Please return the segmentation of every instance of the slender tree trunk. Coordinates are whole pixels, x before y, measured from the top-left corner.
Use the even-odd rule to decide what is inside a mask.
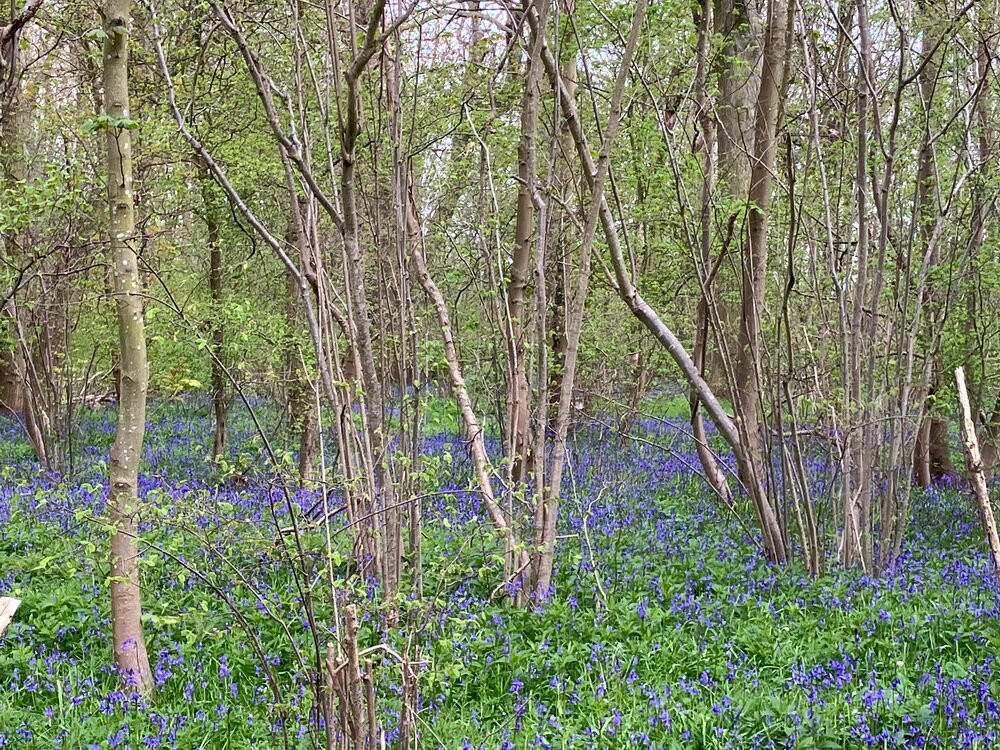
[[[316,447],[318,439],[316,407],[312,383],[308,376],[299,347],[291,344],[286,350],[285,369],[288,378],[287,397],[289,424],[292,434],[298,436],[298,474],[300,484],[304,486],[313,481]],[[287,290],[285,318],[293,342],[301,328],[301,320],[297,282],[291,274],[287,274]],[[300,235],[296,221],[290,217],[286,225],[285,240],[288,246],[297,248],[303,268],[308,270],[304,241]]]
[[[757,98],[746,238],[743,245],[741,284],[742,314],[734,393],[736,410],[741,421],[750,460],[755,470],[763,472],[763,454],[761,445],[760,402],[760,372],[761,364],[760,333],[763,311],[768,251],[767,246],[768,228],[776,148],[776,134],[782,82],[787,61],[786,38],[787,0],[772,0],[769,5],[760,88]],[[754,481],[744,476],[744,482],[750,487]]]
[[[1000,541],[985,476],[966,384],[963,367],[958,367],[955,373],[961,410],[961,431],[974,493],[980,513],[981,521],[993,564],[995,577],[1000,583]]]
[[[754,145],[754,105],[760,84],[758,61],[760,53],[760,20],[753,4],[747,0],[712,0],[715,30],[722,38],[722,55],[717,55],[719,92],[714,114],[718,149],[718,185],[727,216],[720,219],[724,225],[731,219],[741,228],[747,217],[746,203],[751,181],[751,156]],[[732,374],[732,359],[728,356],[739,336],[739,275],[733,271],[734,263],[726,263],[720,267],[712,295],[719,328],[704,341],[706,377],[715,390],[737,387],[730,381]]]
[[[315,478],[315,456],[318,437],[318,430],[316,410],[311,383],[303,367],[301,351],[297,347],[291,347],[285,367],[289,377],[288,392],[288,404],[289,422],[293,435],[298,435],[298,461],[297,470],[300,484],[307,487]],[[288,307],[287,318],[297,326],[292,330],[297,330],[298,318],[294,311],[296,297],[290,294]]]
[[[606,206],[604,190],[609,173],[611,153],[620,121],[622,101],[629,71],[648,6],[647,0],[638,0],[632,24],[611,96],[610,111],[595,170],[592,163],[583,165],[591,178],[591,200],[583,233],[575,292],[566,313],[566,347],[553,440],[551,462],[542,510],[544,517],[538,562],[535,574],[535,594],[541,598],[551,590],[557,524],[563,474],[567,451],[568,432],[574,406],[573,401],[578,354],[590,277],[590,262],[598,223],[601,219],[602,207]],[[543,16],[534,20],[535,34],[544,34]],[[558,80],[555,85],[558,96],[564,92]]]
[[[742,305],[734,401],[746,459],[740,470],[744,483],[755,494],[764,492],[763,479],[765,472],[760,419],[761,333],[767,263],[768,224],[776,150],[776,135],[787,56],[788,3],[784,0],[773,0],[769,3],[763,54],[761,82],[756,104],[754,140],[746,236],[742,251],[741,293]],[[785,550],[781,525],[774,508],[766,497],[754,497],[754,503],[765,539],[765,547],[771,551],[775,561],[784,560]]]
[[[415,276],[436,311],[450,380],[465,428],[476,476],[482,499],[493,525],[515,551],[518,568],[515,572],[523,571],[531,561],[525,549],[517,549],[515,532],[496,499],[491,478],[492,469],[486,449],[482,429],[478,423],[466,385],[459,361],[446,301],[430,274],[421,247],[421,232],[409,185],[403,198],[406,202],[406,239]]]
[[[34,0],[27,4],[24,13],[12,19],[11,24],[0,27],[0,162],[3,170],[0,176],[0,189],[12,189],[27,178],[24,137],[27,124],[22,92],[21,76],[23,63],[18,29],[34,14],[41,2]],[[13,297],[0,311],[0,326],[8,328],[9,336],[0,336],[0,340],[9,339],[11,348],[0,348],[0,409],[8,409],[20,423],[31,443],[41,466],[48,468],[50,463],[44,420],[39,413],[36,383],[29,372],[32,366],[27,342],[22,335],[17,306]],[[22,233],[0,233],[0,260],[16,268],[20,266],[26,234]]]
[[[538,43],[533,38],[527,64],[525,88],[523,92],[518,150],[518,189],[514,252],[510,265],[507,292],[507,318],[504,332],[507,343],[508,365],[508,392],[507,437],[511,481],[519,484],[526,476],[528,470],[529,432],[529,395],[526,364],[525,327],[525,292],[529,270],[533,233],[533,189],[536,166],[536,135],[538,120],[538,80],[541,65],[535,48]]]
[[[522,100],[521,130],[518,148],[518,175],[519,179],[514,257],[511,266],[508,294],[508,311],[511,329],[508,345],[509,359],[513,386],[509,419],[513,463],[511,479],[521,482],[527,475],[527,451],[530,444],[528,418],[528,388],[524,339],[525,293],[533,237],[539,236],[532,231],[535,203],[537,161],[536,138],[538,119],[539,82],[541,71],[540,53],[546,30],[549,6],[546,1],[540,10],[539,32],[530,34],[525,87]],[[537,588],[537,578],[543,554],[546,524],[547,488],[538,485],[535,489],[535,508],[531,561],[533,583]],[[544,431],[542,439],[536,447],[538,460],[544,464],[545,456]],[[538,414],[543,422],[547,421],[547,404],[538,403]],[[541,467],[534,476],[543,476],[545,468]],[[544,254],[543,248],[537,247],[536,252]]]
[[[859,563],[871,571],[870,561],[865,554],[869,533],[869,516],[866,512],[867,475],[871,459],[864,451],[864,406],[862,402],[862,341],[864,304],[868,287],[869,254],[868,201],[868,155],[870,50],[867,5],[863,0],[857,0],[859,46],[857,86],[857,121],[858,137],[855,191],[857,222],[856,277],[853,281],[853,294],[842,354],[846,385],[843,391],[843,411],[845,415],[853,415],[851,428],[845,438],[845,466],[841,492],[844,517],[842,537],[840,543],[841,561],[846,567]]]
[[[924,488],[931,487],[932,479],[930,468],[930,421],[925,418],[918,427],[913,452],[913,478],[917,486]]]
[[[977,74],[983,85],[976,106],[976,123],[978,127],[978,158],[981,165],[981,178],[973,190],[973,222],[970,252],[972,256],[971,270],[973,277],[967,284],[968,290],[967,313],[970,320],[978,322],[993,319],[990,314],[980,314],[977,302],[977,289],[979,285],[979,266],[984,260],[988,224],[993,213],[988,188],[995,173],[995,123],[990,112],[990,102],[994,100],[995,91],[991,85],[995,54],[990,41],[1000,29],[1000,2],[980,3],[981,20],[991,19],[987,27],[992,33],[982,35],[977,52]],[[987,480],[991,479],[1000,453],[1000,392],[996,395],[992,410],[983,405],[985,378],[984,366],[979,372],[974,372],[979,382],[973,384],[976,397],[974,418],[982,418],[980,438],[984,473]],[[985,353],[980,351],[979,356],[983,357]]]
[[[714,34],[714,0],[704,0],[696,14],[698,27],[698,54],[695,92],[702,143],[702,189],[700,215],[700,271],[702,288],[698,304],[694,347],[692,357],[702,376],[708,378],[706,371],[706,353],[709,341],[709,318],[710,298],[714,281],[711,258],[713,217],[712,210],[715,181],[715,163],[714,156],[716,128],[709,106],[707,90],[712,38]],[[697,391],[692,387],[689,394],[692,430],[698,456],[709,485],[724,504],[731,504],[731,491],[725,476],[709,446]],[[719,361],[720,368],[725,361]]]
[[[937,77],[937,65],[934,59],[934,41],[930,32],[925,29],[922,33],[921,50],[924,60],[917,74],[918,91],[921,105],[922,135],[917,160],[917,233],[920,239],[921,257],[930,249],[930,271],[922,301],[927,322],[927,329],[923,337],[926,356],[931,359],[931,380],[924,406],[924,418],[919,428],[914,453],[914,478],[919,486],[928,487],[934,480],[953,473],[954,469],[947,443],[947,423],[942,417],[935,401],[935,393],[942,368],[936,333],[941,324],[942,306],[935,278],[936,269],[941,263],[941,255],[938,242],[931,244],[931,237],[936,219],[936,200],[937,178],[934,159],[932,124],[932,110]],[[925,3],[921,2],[917,4],[921,13],[926,13]]]
[[[754,140],[754,104],[760,82],[756,64],[759,53],[759,21],[751,4],[745,0],[712,0],[715,25],[722,37],[722,52],[719,63],[719,102],[717,107],[719,179],[729,199],[742,203],[749,190],[751,174],[751,156]]]
[[[385,6],[385,0],[376,0],[369,19],[363,49],[355,55],[345,77],[344,121],[340,131],[342,168],[340,180],[344,250],[351,315],[356,341],[367,427],[373,466],[374,506],[369,512],[378,512],[382,521],[381,540],[383,587],[388,598],[394,596],[399,586],[402,548],[400,510],[390,496],[385,464],[388,441],[383,426],[382,382],[375,362],[363,252],[360,239],[356,179],[356,148],[361,129],[361,77],[374,51]]]
[[[367,430],[373,462],[373,481],[375,496],[371,499],[372,507],[365,512],[384,512],[381,531],[372,532],[384,534],[382,554],[387,556],[381,573],[386,593],[394,596],[399,580],[399,509],[386,509],[389,499],[386,493],[385,451],[387,443],[383,427],[382,383],[375,362],[369,315],[364,266],[364,255],[360,244],[354,180],[354,145],[343,157],[342,192],[345,225],[344,238],[351,316],[355,330],[363,399],[367,422]]]
[[[545,292],[548,301],[549,323],[548,327],[551,351],[546,389],[553,410],[557,409],[566,351],[565,323],[567,292],[569,282],[570,252],[574,223],[567,214],[577,202],[576,176],[570,162],[574,147],[573,137],[564,118],[559,125],[559,155],[555,163],[554,189],[558,194],[558,199],[550,201],[547,209],[549,246],[546,250],[547,265],[545,276],[550,288]],[[575,99],[577,90],[577,59],[570,20],[575,12],[576,0],[555,0],[563,5],[559,17],[563,20],[559,45],[561,81],[568,96]]]
[[[983,436],[980,441],[984,476],[988,480],[992,479],[1000,453],[1000,412],[1000,395],[998,395],[992,411],[986,416],[979,433]]]
[[[222,249],[220,235],[219,215],[213,194],[214,186],[207,168],[203,164],[200,175],[202,197],[209,255],[209,289],[212,302],[209,347],[211,363],[211,392],[215,422],[212,452],[212,458],[217,459],[225,450],[228,413],[225,366],[223,362],[225,334],[223,319],[223,294]]]
[[[650,331],[679,367],[685,380],[693,388],[724,439],[732,448],[741,469],[748,471],[749,457],[737,426],[723,408],[716,395],[675,333],[665,325],[656,312],[642,296],[633,281],[630,269],[626,261],[614,219],[606,200],[600,195],[599,204],[600,221],[612,260],[618,294],[632,312]],[[557,63],[548,51],[543,49],[542,57],[546,72],[561,101],[577,153],[582,163],[585,182],[593,193],[598,172],[573,99],[562,84]],[[768,558],[781,563],[787,561],[787,552],[777,524],[777,516],[762,487],[751,488]],[[527,16],[533,27],[537,27],[537,15],[529,10]]]
[[[130,0],[106,0],[102,13],[105,33],[103,82],[106,111],[110,121],[107,128],[108,185],[110,254],[118,320],[121,387],[117,432],[110,456],[109,516],[114,529],[111,536],[111,601],[114,653],[117,666],[128,681],[141,693],[149,692],[153,685],[141,620],[139,553],[137,542],[139,505],[137,489],[145,426],[148,373],[142,303],[142,290],[135,247],[130,119],[128,81],[128,49],[131,6]]]

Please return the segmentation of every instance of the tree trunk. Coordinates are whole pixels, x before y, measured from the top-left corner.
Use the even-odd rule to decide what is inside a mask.
[[[701,375],[699,369],[674,332],[664,324],[656,312],[640,294],[631,277],[631,272],[625,258],[614,219],[606,200],[602,196],[599,202],[600,220],[612,259],[618,294],[632,312],[650,331],[679,367],[685,380],[695,390],[723,438],[732,449],[741,468],[747,464],[749,458],[739,430],[722,406],[713,390]],[[586,184],[593,191],[598,172],[573,99],[562,84],[557,63],[548,51],[543,49],[542,59],[548,76],[557,92],[569,126],[575,148],[583,166],[583,176]],[[762,488],[758,486],[751,489],[768,559],[781,563],[787,561],[787,551],[777,523],[777,516]],[[528,22],[537,28],[537,15],[528,10]]]
[[[529,446],[529,394],[526,365],[526,349],[524,337],[525,297],[533,234],[533,189],[536,166],[536,135],[538,120],[538,83],[540,63],[534,49],[537,43],[534,39],[527,63],[525,88],[523,93],[518,148],[518,189],[514,252],[510,265],[507,292],[507,318],[504,332],[507,343],[508,365],[508,387],[507,438],[511,480],[517,485],[526,478]]]
[[[947,477],[953,476],[955,472],[950,449],[948,429],[948,421],[941,416],[935,416],[930,421],[928,434],[929,444],[929,463],[932,480],[937,480]]]
[[[287,404],[290,430],[293,435],[297,434],[299,443],[298,472],[300,485],[307,486],[314,478],[315,451],[318,438],[315,400],[312,395],[313,389],[303,362],[303,356],[298,345],[290,344],[286,349],[285,370],[288,379],[287,394]],[[298,303],[299,295],[296,281],[289,272],[287,276],[287,300],[284,317],[289,330],[289,339],[294,342],[301,327]],[[298,248],[303,268],[308,270],[304,241],[299,235],[297,222],[289,217],[284,240],[291,247]]]
[[[741,203],[745,200],[750,185],[751,171],[751,153],[754,141],[754,102],[761,82],[755,66],[760,51],[757,37],[759,33],[759,21],[750,3],[745,0],[712,0],[715,25],[724,40],[720,62],[719,81],[719,103],[717,108],[719,180],[729,198]]]
[[[973,277],[968,284],[967,314],[977,327],[980,321],[993,321],[993,315],[979,315],[976,290],[979,286],[979,264],[986,249],[987,226],[993,213],[989,187],[995,168],[995,131],[989,105],[994,99],[995,91],[991,85],[993,62],[993,51],[990,39],[998,28],[997,5],[995,1],[990,9],[990,4],[983,4],[981,12],[993,22],[987,27],[994,33],[981,36],[977,53],[977,75],[983,83],[981,93],[976,105],[976,120],[978,127],[978,154],[983,174],[973,190],[973,220],[970,250],[973,259],[971,268]],[[974,418],[982,419],[981,445],[984,473],[987,480],[991,479],[1000,453],[1000,394],[996,395],[992,409],[988,411],[983,403],[986,374],[983,366],[978,373]],[[980,357],[985,358],[985,352],[980,352]]]
[[[351,317],[355,333],[368,437],[372,459],[373,507],[364,513],[378,512],[382,521],[381,560],[384,594],[391,599],[399,588],[402,545],[400,510],[390,496],[385,463],[388,442],[383,425],[382,383],[375,363],[363,252],[360,238],[355,170],[357,141],[361,131],[361,103],[360,80],[364,70],[374,51],[386,0],[376,0],[369,21],[363,49],[355,56],[345,76],[346,91],[345,116],[340,132],[342,166],[340,183],[343,224],[343,239]]]
[[[574,407],[574,392],[577,362],[590,277],[590,264],[596,230],[606,203],[604,189],[610,170],[611,153],[621,117],[621,106],[628,75],[648,6],[647,0],[639,0],[611,95],[607,125],[604,129],[597,165],[583,164],[590,181],[591,199],[581,243],[579,268],[576,273],[576,289],[566,311],[566,350],[562,373],[548,482],[540,511],[543,515],[541,540],[536,540],[539,550],[535,581],[535,596],[544,597],[551,590],[559,504],[561,499],[561,486],[567,450],[568,433]],[[534,33],[544,34],[544,14],[534,20]],[[554,85],[558,96],[566,93],[557,80]],[[575,112],[575,108],[566,107],[568,112]]]
[[[702,289],[698,303],[694,346],[692,357],[703,378],[709,378],[706,365],[710,326],[709,313],[712,286],[714,282],[711,257],[713,216],[712,211],[712,198],[715,185],[715,165],[714,156],[716,128],[708,103],[708,68],[711,56],[711,41],[714,34],[714,0],[704,0],[696,16],[699,31],[695,94],[702,140],[702,189],[700,213],[700,269]],[[697,391],[692,387],[689,392],[692,431],[698,457],[709,485],[723,503],[729,505],[732,501],[730,488],[727,479],[709,446]],[[724,360],[718,360],[720,369],[725,364]]]
[[[929,419],[923,419],[918,427],[913,452],[913,479],[917,486],[924,488],[930,487],[932,483],[930,456],[930,423]]]
[[[750,186],[751,172],[751,155],[754,144],[754,104],[761,83],[757,64],[760,52],[760,20],[752,4],[746,0],[711,0],[715,29],[723,39],[722,54],[718,56],[718,103],[713,112],[705,112],[717,121],[718,166],[717,173],[722,202],[728,216],[712,220],[727,224],[732,217],[740,228],[746,219],[746,202]],[[736,383],[730,383],[732,361],[726,353],[739,334],[739,280],[731,271],[733,264],[727,264],[720,267],[712,296],[719,326],[715,336],[708,336],[704,344],[706,378],[716,390],[735,387]]]
[[[734,395],[735,408],[742,423],[742,430],[752,470],[764,472],[761,441],[759,377],[761,365],[760,334],[763,310],[768,251],[767,247],[768,227],[776,149],[776,134],[782,84],[787,57],[786,43],[788,14],[786,0],[773,0],[769,5],[760,87],[756,105],[753,152],[746,237],[742,250],[741,295],[742,313]],[[743,476],[744,483],[750,486],[761,480]]]
[[[922,114],[922,133],[917,162],[917,231],[920,238],[920,257],[930,250],[929,273],[922,302],[927,323],[923,343],[930,361],[931,379],[924,405],[924,419],[918,430],[918,439],[914,454],[914,476],[918,486],[927,487],[935,480],[955,473],[947,441],[948,423],[942,416],[935,400],[935,393],[942,368],[938,339],[943,320],[943,302],[935,280],[937,267],[941,265],[941,255],[938,242],[931,244],[934,224],[937,220],[936,199],[937,178],[933,151],[932,112],[938,69],[934,58],[935,42],[930,31],[922,31],[921,52],[925,59],[918,72],[917,78]],[[926,11],[925,2],[917,4],[922,14]]]
[[[214,186],[206,166],[202,166],[200,178],[209,253],[209,280],[210,296],[212,301],[209,348],[211,363],[211,390],[215,422],[212,452],[213,460],[218,459],[225,449],[228,414],[228,403],[226,395],[226,377],[223,359],[225,334],[223,316],[222,248],[220,238],[219,216],[213,194]]]
[[[975,424],[970,406],[963,367],[958,367],[955,373],[961,410],[962,435],[968,462],[970,477],[980,513],[981,521],[993,564],[995,577],[1000,583],[1000,541],[985,476],[976,433]]]
[[[450,380],[463,422],[477,480],[484,505],[491,520],[498,533],[507,541],[510,548],[516,550],[518,567],[515,573],[523,571],[530,561],[526,551],[517,547],[515,532],[496,499],[490,476],[492,472],[482,430],[476,417],[459,362],[446,301],[430,274],[421,247],[421,230],[408,183],[402,192],[406,205],[405,223],[406,239],[415,276],[436,311]]]
[[[107,147],[110,254],[118,320],[121,385],[117,431],[110,455],[109,517],[114,528],[111,537],[111,600],[113,640],[115,661],[123,676],[142,694],[151,691],[153,684],[141,621],[139,554],[137,542],[139,513],[137,489],[145,426],[148,373],[142,303],[142,291],[135,248],[131,140],[128,83],[128,50],[131,0],[106,0],[102,13],[105,33],[103,78],[106,112],[110,120],[107,126]]]
[[[859,563],[871,571],[870,561],[865,554],[870,528],[870,516],[866,511],[866,496],[869,486],[868,468],[871,457],[865,454],[864,409],[862,399],[862,355],[863,314],[868,284],[869,258],[868,201],[868,137],[870,101],[870,40],[868,30],[867,4],[863,0],[857,0],[859,54],[857,84],[857,158],[855,174],[855,194],[857,216],[856,277],[853,281],[853,293],[849,316],[844,318],[844,340],[842,348],[843,371],[846,383],[842,393],[842,412],[861,425],[850,430],[845,439],[844,476],[841,485],[841,500],[843,512],[843,529],[840,541],[840,560],[845,567]]]
[[[22,57],[19,43],[20,35],[14,26],[20,27],[41,4],[37,0],[28,4],[23,13],[6,26],[0,27],[0,163],[4,166],[0,178],[0,190],[13,188],[26,179],[24,133],[26,125],[21,82]],[[39,419],[35,390],[28,371],[31,366],[26,342],[21,334],[17,308],[13,296],[0,312],[0,410],[8,410],[18,420],[32,444],[41,467],[49,468],[49,457],[43,419]],[[21,266],[23,235],[0,233],[0,261],[14,268]],[[8,328],[9,335],[4,334],[3,328]],[[0,290],[5,296],[8,290]],[[10,290],[14,296],[17,290]]]
[[[993,476],[1000,453],[1000,407],[1000,396],[999,394],[992,411],[988,416],[984,415],[983,423],[979,431],[984,475],[988,482]]]
[[[549,323],[548,327],[551,350],[551,357],[546,388],[552,409],[557,410],[566,351],[565,314],[568,284],[573,221],[568,216],[567,208],[576,205],[578,192],[575,175],[570,163],[574,148],[573,138],[565,118],[561,118],[559,134],[559,148],[555,166],[554,189],[558,194],[558,199],[549,201],[547,234],[549,246],[546,250],[545,280],[552,285],[546,292]],[[571,99],[576,98],[578,73],[576,54],[573,48],[572,24],[565,22],[559,49],[570,50],[560,61],[560,73],[563,87]],[[575,10],[576,0],[555,0],[563,4],[562,16],[571,17]]]

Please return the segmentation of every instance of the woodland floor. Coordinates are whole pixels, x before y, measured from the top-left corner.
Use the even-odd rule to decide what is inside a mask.
[[[553,596],[529,610],[516,610],[492,594],[499,577],[498,546],[469,488],[465,445],[447,432],[425,442],[425,486],[443,491],[426,502],[425,601],[406,603],[401,619],[413,628],[385,628],[374,590],[354,593],[369,602],[361,634],[366,644],[420,645],[425,662],[420,719],[422,748],[728,748],[995,747],[1000,736],[999,591],[991,578],[975,512],[961,493],[947,488],[915,495],[904,559],[892,574],[879,580],[837,568],[813,581],[796,564],[777,570],[764,564],[738,520],[715,505],[692,471],[697,462],[687,440],[667,421],[639,424],[649,444],[625,443],[593,426],[577,433]],[[311,747],[309,690],[285,631],[308,653],[310,638],[295,584],[276,547],[272,509],[287,519],[278,490],[262,471],[261,449],[245,413],[234,414],[231,456],[219,467],[205,460],[211,425],[205,407],[193,402],[162,402],[151,409],[144,479],[144,602],[157,691],[148,702],[123,691],[110,663],[103,474],[114,414],[91,413],[78,440],[77,474],[71,482],[40,474],[12,423],[0,420],[0,594],[24,599],[15,623],[0,641],[0,748],[264,748]],[[376,665],[381,723],[392,747],[398,719],[399,671],[388,661]],[[219,592],[241,611],[281,682],[284,709],[277,707],[246,635]],[[814,491],[822,498],[826,466],[816,459]],[[316,499],[304,491],[296,499],[305,508]],[[317,534],[306,543],[323,548]]]

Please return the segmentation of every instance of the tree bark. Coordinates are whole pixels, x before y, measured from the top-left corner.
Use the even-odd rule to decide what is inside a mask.
[[[980,442],[982,455],[983,473],[988,482],[993,476],[1000,451],[998,447],[1000,443],[1000,395],[998,395],[992,411],[988,416],[984,415],[980,431],[982,438]]]
[[[123,675],[140,693],[149,693],[153,685],[141,619],[139,552],[137,542],[139,513],[138,476],[144,436],[148,374],[142,302],[142,290],[135,247],[131,141],[128,81],[128,48],[131,5],[130,0],[106,0],[102,11],[105,36],[103,84],[106,109],[109,219],[110,255],[118,319],[121,390],[117,431],[110,455],[109,517],[114,528],[111,537],[111,600],[113,641],[116,664]]]
[[[746,219],[746,203],[751,181],[751,156],[754,146],[754,104],[761,83],[757,64],[760,53],[760,20],[752,4],[746,0],[712,0],[715,28],[722,38],[722,54],[718,56],[718,102],[715,108],[718,160],[717,176],[723,205],[730,216],[721,218],[722,223],[738,219],[741,227]],[[713,389],[735,389],[736,384],[732,382],[732,342],[739,339],[739,276],[732,271],[735,264],[725,264],[720,268],[713,295],[719,329],[705,338],[705,374]]]
[[[298,436],[298,474],[300,485],[305,486],[313,482],[316,446],[318,440],[316,406],[313,396],[313,385],[308,376],[299,347],[291,343],[286,349],[285,369],[288,378],[287,397],[289,424],[292,434]],[[297,302],[299,298],[296,281],[291,274],[286,274],[287,298],[285,309],[285,318],[289,331],[289,339],[294,342],[301,329],[301,318]],[[307,253],[304,238],[300,236],[298,223],[290,216],[286,225],[285,240],[287,246],[297,248],[303,268],[308,275]]]
[[[704,0],[696,14],[698,29],[698,55],[695,82],[695,94],[702,141],[702,188],[700,214],[700,278],[701,291],[698,303],[694,346],[692,357],[703,378],[708,378],[706,366],[710,327],[710,297],[715,280],[711,258],[713,217],[712,198],[715,187],[715,162],[716,126],[709,109],[708,88],[708,72],[711,56],[711,41],[714,34],[714,0]],[[710,487],[724,504],[730,505],[732,501],[731,491],[725,475],[709,446],[697,391],[692,388],[689,393],[692,431],[699,460]],[[724,366],[724,359],[719,366]]]
[[[345,116],[340,132],[342,166],[340,183],[343,224],[342,230],[350,309],[356,340],[368,435],[373,463],[374,507],[369,510],[382,514],[383,588],[388,599],[394,596],[399,586],[401,563],[401,513],[390,497],[385,466],[386,449],[388,444],[383,425],[382,383],[375,363],[363,252],[360,239],[356,181],[356,148],[361,129],[361,103],[360,80],[364,70],[373,53],[385,7],[385,0],[376,0],[368,25],[363,49],[355,55],[345,75],[346,94],[344,106]]]
[[[760,333],[763,310],[768,252],[767,243],[773,176],[775,165],[777,121],[787,56],[786,43],[788,14],[786,0],[772,0],[769,5],[763,55],[761,82],[756,104],[753,151],[746,237],[742,250],[741,294],[742,315],[734,392],[735,408],[740,419],[751,467],[756,471],[763,471],[760,418],[760,372],[761,362]],[[744,476],[743,480],[749,486],[756,482],[753,478]]]
[[[870,546],[871,519],[869,502],[871,457],[865,452],[865,407],[862,400],[863,316],[868,285],[869,261],[868,195],[868,135],[870,111],[870,86],[871,60],[867,5],[864,0],[857,1],[859,43],[858,47],[857,106],[857,158],[855,174],[855,190],[857,235],[856,258],[857,271],[853,283],[853,295],[849,317],[843,316],[844,337],[841,354],[846,385],[843,390],[842,407],[844,415],[853,415],[852,420],[862,425],[850,430],[845,438],[845,468],[841,488],[841,499],[844,517],[840,548],[841,561],[846,567],[860,563],[866,571],[871,571],[871,558],[865,552]]]
[[[546,388],[552,409],[557,410],[566,350],[565,322],[571,246],[573,221],[568,216],[568,207],[575,205],[578,193],[576,178],[570,162],[574,149],[573,138],[565,118],[561,118],[559,133],[559,148],[554,170],[554,189],[558,194],[558,199],[549,201],[547,212],[548,220],[545,279],[552,287],[546,290],[549,339],[545,346],[552,346]],[[559,42],[560,58],[559,62],[562,85],[571,99],[576,99],[578,69],[571,23],[565,22]],[[575,10],[576,0],[555,0],[562,5],[561,16],[571,18]]]
[[[751,154],[754,142],[754,102],[760,82],[756,69],[759,47],[757,39],[759,32],[759,21],[750,3],[745,0],[712,0],[715,25],[723,40],[719,76],[719,102],[717,107],[719,180],[730,199],[742,203],[748,193],[751,175]]]
[[[223,358],[224,352],[225,330],[223,320],[223,294],[222,249],[220,237],[219,215],[213,194],[214,186],[207,168],[203,164],[200,175],[202,197],[209,255],[209,287],[212,304],[209,326],[210,333],[209,348],[211,363],[211,391],[215,423],[213,436],[212,459],[216,459],[225,451],[228,414],[228,403],[226,395],[226,376]]]
[[[935,279],[936,268],[941,265],[941,254],[938,242],[930,243],[934,225],[938,218],[935,211],[937,182],[933,148],[932,117],[933,102],[938,72],[934,58],[935,46],[931,33],[926,29],[922,31],[921,50],[924,59],[918,72],[917,79],[921,110],[922,128],[921,140],[917,160],[917,233],[920,239],[921,257],[930,249],[930,270],[922,302],[927,323],[923,343],[930,361],[931,378],[924,405],[924,418],[918,430],[918,437],[914,452],[914,478],[919,486],[926,488],[936,479],[953,474],[954,469],[947,440],[947,423],[942,417],[934,397],[942,367],[937,339],[942,322],[942,303]],[[918,7],[922,13],[926,13],[925,3],[919,2]]]
[[[992,315],[979,315],[977,299],[980,272],[979,267],[986,249],[987,227],[993,213],[988,186],[995,173],[995,131],[989,105],[996,97],[991,85],[994,53],[990,40],[1000,27],[1000,4],[994,2],[980,6],[984,21],[990,19],[987,28],[991,33],[982,35],[977,52],[977,74],[983,85],[976,106],[975,116],[979,131],[977,141],[982,177],[973,189],[973,222],[970,249],[972,278],[967,285],[967,314],[977,329],[981,320],[992,320]],[[992,409],[988,410],[983,404],[986,375],[984,366],[973,371],[977,381],[974,385],[976,416],[982,419],[981,444],[985,475],[988,481],[992,476],[1000,453],[1000,394],[996,395]]]
[[[511,480],[515,483],[522,482],[528,470],[529,432],[529,394],[526,365],[526,348],[524,339],[525,297],[533,234],[533,188],[536,166],[536,135],[538,120],[538,80],[541,65],[536,48],[540,42],[533,38],[526,66],[526,78],[522,101],[518,155],[518,188],[514,251],[510,265],[507,292],[507,319],[504,333],[507,341],[508,375],[507,441]]]
[[[19,43],[20,31],[41,6],[40,0],[29,2],[22,13],[0,28],[0,162],[3,166],[0,189],[13,189],[26,178],[26,166],[24,132],[27,124],[22,94],[21,78],[23,61]],[[27,344],[23,337],[15,300],[18,289],[11,289],[11,297],[0,312],[0,326],[9,328],[9,337],[0,330],[0,410],[8,410],[15,416],[31,442],[40,465],[47,468],[50,464],[44,418],[40,418],[37,393],[28,371],[32,365]],[[24,234],[0,234],[0,261],[19,268]]]

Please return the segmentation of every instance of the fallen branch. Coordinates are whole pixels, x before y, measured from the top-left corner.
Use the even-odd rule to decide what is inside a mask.
[[[990,550],[997,580],[1000,582],[1000,541],[987,487],[982,458],[975,429],[963,368],[959,367],[955,372],[959,398],[962,414],[961,428],[962,437],[969,465],[970,477],[979,509],[984,531]]]

